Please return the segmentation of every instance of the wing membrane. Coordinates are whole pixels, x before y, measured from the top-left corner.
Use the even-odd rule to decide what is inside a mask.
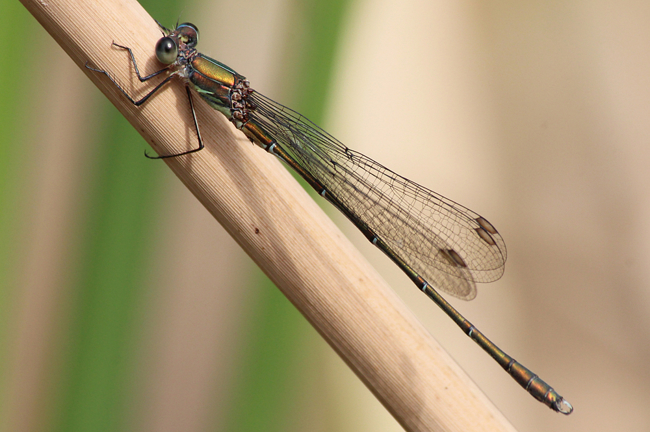
[[[283,149],[306,171],[325,187],[348,211],[351,215],[364,223],[416,272],[435,286],[452,295],[466,299],[474,298],[476,291],[474,282],[490,282],[500,278],[503,273],[507,254],[503,239],[487,220],[467,208],[399,175],[363,154],[350,149],[300,114],[256,92],[251,97],[257,107],[250,117],[269,132]]]

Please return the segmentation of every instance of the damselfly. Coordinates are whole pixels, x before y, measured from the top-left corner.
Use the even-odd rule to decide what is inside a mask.
[[[348,217],[366,237],[402,269],[408,277],[521,385],[533,396],[557,412],[571,414],[573,407],[542,380],[491,342],[444,299],[427,281],[434,283],[438,289],[458,298],[471,301],[476,295],[476,282],[492,282],[502,276],[506,259],[506,246],[500,234],[486,219],[467,208],[419,185],[395,173],[366,156],[350,149],[303,116],[253,90],[245,78],[227,66],[196,51],[199,35],[196,25],[184,23],[171,30],[159,24],[164,36],[156,44],[155,53],[158,60],[168,66],[147,76],[141,76],[131,48],[112,44],[129,52],[136,73],[141,83],[165,73],[166,77],[140,100],[134,100],[106,71],[86,66],[90,70],[106,75],[134,105],[139,106],[144,103],[175,76],[179,77],[185,84],[198,138],[198,147],[181,153],[150,158],[180,157],[204,148],[192,100],[192,90],[227,118],[254,143],[288,164],[322,196]]]

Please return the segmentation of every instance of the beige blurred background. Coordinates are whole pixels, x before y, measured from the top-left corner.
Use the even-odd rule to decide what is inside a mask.
[[[346,144],[410,178],[482,214],[498,228],[509,246],[505,277],[489,285],[482,285],[474,302],[451,302],[492,340],[556,388],[576,409],[569,418],[556,414],[529,396],[330,206],[323,205],[421,320],[519,431],[649,430],[650,380],[650,317],[650,207],[646,204],[650,181],[650,3],[639,1],[489,2],[356,0],[349,5],[343,22],[322,126]],[[155,241],[145,248],[149,261],[133,329],[128,413],[121,425],[128,430],[157,431],[242,430],[231,405],[242,398],[237,386],[247,369],[267,359],[252,355],[265,289],[259,271],[181,184],[162,165],[159,169],[156,215],[151,217]],[[39,98],[24,134],[29,145],[20,154],[27,167],[17,211],[20,248],[13,253],[14,274],[6,300],[0,416],[2,430],[84,430],[84,422],[57,409],[58,371],[64,368],[71,306],[70,269],[79,252],[79,198],[90,193],[87,184],[98,149],[87,144],[98,112],[84,108],[102,97],[47,35],[40,34],[47,71],[32,71]],[[288,414],[278,430],[325,431],[397,431],[401,428],[316,333],[301,321],[298,330],[280,327],[275,333],[297,349],[284,365],[293,373],[282,375]],[[292,52],[302,33],[298,2],[249,0],[237,6],[246,10],[247,32],[234,20],[224,19],[224,2],[188,5],[181,15],[201,28],[201,50],[245,74],[256,89],[287,104],[296,97],[291,88],[298,59]],[[137,145],[124,159],[143,159]],[[239,44],[228,43],[229,35],[237,35]]]
[[[494,284],[481,286],[473,303],[453,302],[470,320],[516,358],[543,377],[576,407],[569,419],[544,411],[512,382],[441,314],[434,310],[370,246],[360,246],[430,330],[519,430],[646,430],[650,425],[647,363],[649,359],[650,257],[647,198],[650,187],[650,72],[650,4],[642,2],[358,2],[350,18],[348,45],[343,49],[328,128],[338,137],[401,173],[477,211],[494,223],[507,241],[509,255],[505,276]],[[346,231],[362,244],[363,240],[350,229]]]

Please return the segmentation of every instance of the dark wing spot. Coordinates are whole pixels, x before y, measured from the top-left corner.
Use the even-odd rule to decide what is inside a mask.
[[[454,266],[466,268],[467,266],[463,259],[460,256],[455,250],[451,249],[443,250],[442,248],[440,251],[442,254],[448,261],[452,266]]]
[[[479,236],[483,240],[487,243],[492,246],[496,246],[496,243],[489,233],[485,230],[482,228],[477,228],[475,229]]]
[[[477,219],[476,217],[476,221],[481,227],[481,228],[491,234],[496,234],[498,233],[496,229],[494,228],[492,224],[482,217],[478,217]]]

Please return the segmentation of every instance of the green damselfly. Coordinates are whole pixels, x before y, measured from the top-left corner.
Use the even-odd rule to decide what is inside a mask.
[[[140,75],[134,55],[130,48],[112,43],[117,47],[128,51],[137,76],[142,83],[165,73],[166,77],[141,99],[135,100],[105,71],[85,65],[88,69],[106,75],[134,105],[141,106],[176,75],[184,82],[198,138],[198,147],[181,153],[150,158],[178,157],[199,151],[204,148],[192,100],[192,90],[227,118],[255,144],[284,161],[306,180],[315,190],[343,213],[376,246],[401,268],[411,280],[451,318],[471,338],[489,354],[521,385],[534,397],[557,412],[571,414],[573,407],[542,380],[491,342],[444,299],[427,281],[432,281],[442,291],[467,301],[476,297],[476,282],[493,282],[502,276],[507,255],[504,241],[493,225],[480,215],[395,173],[371,159],[347,147],[303,116],[253,90],[246,78],[227,66],[196,51],[199,35],[196,25],[184,23],[171,30],[159,24],[164,36],[156,44],[155,55],[167,67],[144,77]]]

